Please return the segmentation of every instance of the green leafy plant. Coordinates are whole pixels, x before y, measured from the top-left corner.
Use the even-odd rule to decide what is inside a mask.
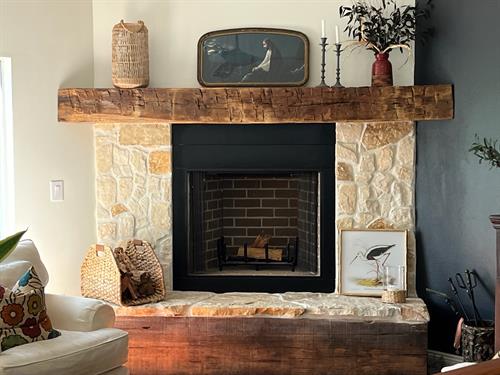
[[[2,240],[0,240],[0,262],[7,258],[10,254],[16,247],[18,243],[27,230],[24,230],[8,237]]]
[[[411,42],[416,39],[416,22],[418,18],[429,18],[432,7],[432,0],[428,0],[420,10],[417,6],[406,5],[398,7],[395,0],[380,0],[378,6],[365,1],[355,1],[352,6],[341,6],[339,9],[340,17],[348,19],[346,28],[344,30],[356,41],[355,44],[360,44],[377,54],[380,53],[386,53],[395,48],[399,48],[402,53],[404,48],[411,52]],[[427,29],[422,32],[422,40],[425,41],[432,33],[432,29]]]
[[[468,152],[472,152],[475,156],[479,158],[480,165],[483,161],[489,164],[491,168],[500,168],[500,147],[498,144],[498,140],[487,139],[487,138],[480,139],[476,133],[476,141],[474,142]]]

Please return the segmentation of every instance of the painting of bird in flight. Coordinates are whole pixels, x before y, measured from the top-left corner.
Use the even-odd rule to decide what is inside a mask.
[[[403,265],[406,269],[407,237],[407,232],[395,230],[341,230],[340,251],[340,272],[339,289],[342,294],[363,295],[381,295],[383,288],[383,275],[385,266],[396,266]]]

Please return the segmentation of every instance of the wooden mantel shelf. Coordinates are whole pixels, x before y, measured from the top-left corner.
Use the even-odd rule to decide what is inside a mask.
[[[125,122],[146,123],[154,122],[187,123],[323,123],[361,121],[404,121],[445,120],[453,118],[453,85],[429,85],[427,86],[335,88],[286,88],[282,87],[272,88],[155,88],[133,89],[104,88],[98,89],[74,88],[58,89],[58,119],[62,122],[78,122],[101,123]]]

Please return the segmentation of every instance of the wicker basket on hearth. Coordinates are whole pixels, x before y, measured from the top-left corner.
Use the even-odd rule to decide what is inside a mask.
[[[165,293],[162,268],[158,259],[152,247],[147,241],[135,240],[130,240],[123,244],[123,249],[126,254],[138,269],[149,272],[154,285],[154,294],[148,296],[136,298],[124,297],[122,285],[122,276],[113,251],[109,246],[99,245],[92,245],[87,252],[81,267],[81,292],[84,297],[100,299],[119,305],[126,306],[138,305],[158,302],[164,299]]]

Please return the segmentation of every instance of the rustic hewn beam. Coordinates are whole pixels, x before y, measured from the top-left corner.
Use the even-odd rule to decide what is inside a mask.
[[[413,121],[447,119],[453,118],[453,90],[451,85],[431,85],[433,86],[333,88],[198,88],[92,89],[76,88],[60,89],[58,95],[58,119],[63,122],[83,122],[100,123],[125,122],[216,123],[328,123],[346,121]]]

